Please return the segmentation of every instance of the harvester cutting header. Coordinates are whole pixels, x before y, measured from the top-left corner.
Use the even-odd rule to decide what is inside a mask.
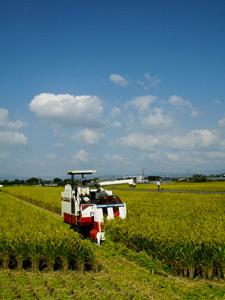
[[[84,179],[84,175],[90,175],[96,173],[96,170],[73,170],[68,172],[71,177],[71,184],[67,184],[64,190],[61,194],[61,211],[64,221],[72,226],[76,230],[86,237],[90,237],[95,240],[99,244],[105,240],[104,223],[104,217],[110,220],[118,217],[125,220],[127,213],[126,204],[121,201],[119,197],[113,194],[112,191],[106,190],[102,187],[111,185],[126,184],[135,186],[134,180],[132,179],[96,182],[89,182]],[[76,175],[81,175],[83,180],[78,183],[74,180]]]

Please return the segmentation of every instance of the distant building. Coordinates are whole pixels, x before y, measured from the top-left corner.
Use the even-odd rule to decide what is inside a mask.
[[[146,180],[145,177],[141,175],[140,175],[136,177],[136,183],[148,183],[149,182],[147,178]]]

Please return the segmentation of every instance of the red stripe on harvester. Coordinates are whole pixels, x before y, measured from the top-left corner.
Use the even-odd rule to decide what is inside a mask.
[[[76,224],[77,219],[76,216],[68,214],[69,213],[64,213],[64,222],[65,222],[72,225],[72,224]]]

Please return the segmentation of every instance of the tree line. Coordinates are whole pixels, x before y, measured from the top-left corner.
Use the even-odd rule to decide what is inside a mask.
[[[70,181],[69,179],[63,179],[57,178],[57,177],[51,180],[44,179],[35,177],[30,177],[32,178],[24,179],[15,179],[11,180],[7,179],[0,180],[0,184],[4,186],[15,185],[31,185],[48,186],[63,186],[71,182]]]

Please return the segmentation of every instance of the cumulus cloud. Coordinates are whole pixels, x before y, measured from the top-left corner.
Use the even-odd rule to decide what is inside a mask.
[[[132,106],[135,107],[140,114],[143,114],[148,112],[151,104],[158,99],[156,98],[158,97],[151,95],[146,95],[144,96],[140,96],[136,97],[128,102],[126,103],[125,107],[128,108]]]
[[[156,136],[149,134],[145,134],[141,132],[134,132],[125,137],[121,137],[118,141],[118,142],[120,145],[134,148],[139,149],[145,150],[149,150],[156,146],[160,144],[160,139]]]
[[[96,144],[103,135],[103,133],[99,131],[92,129],[87,128],[83,130],[79,133],[79,138],[81,138],[81,140],[89,144]]]
[[[128,82],[124,77],[119,74],[110,74],[109,78],[111,82],[112,81],[115,84],[123,87],[127,86]]]
[[[183,148],[187,149],[192,148],[206,148],[212,146],[217,141],[217,137],[215,133],[207,129],[195,129],[197,130],[192,130],[187,134],[183,136],[172,137],[170,140],[171,144],[173,147],[178,148]]]
[[[74,161],[81,162],[85,163],[88,162],[90,157],[89,158],[89,153],[86,151],[82,149],[80,150],[79,151],[75,153],[73,157]]]
[[[185,106],[191,108],[192,108],[192,107],[191,103],[185,100],[182,97],[174,95],[172,96],[170,96],[168,102],[172,105],[179,107]]]
[[[173,106],[179,108],[189,109],[191,112],[191,116],[194,117],[194,118],[199,116],[200,114],[200,112],[193,106],[191,102],[186,100],[182,97],[180,96],[174,95],[169,97],[168,103]]]
[[[21,120],[11,121],[9,119],[9,113],[7,109],[1,108],[0,109],[0,129],[7,129],[16,130],[21,128],[25,125]]]
[[[9,118],[9,113],[7,109],[1,108],[0,109],[0,146],[3,147],[12,146],[25,145],[29,142],[28,141],[27,137],[22,133],[18,132],[18,130],[22,128],[25,124],[20,120],[12,121]]]
[[[173,118],[168,115],[160,108],[155,108],[152,113],[148,114],[142,121],[143,126],[151,129],[152,128],[165,128],[171,126],[174,122]]]
[[[122,146],[124,146],[142,150],[149,152],[150,151],[158,151],[159,149],[164,150],[168,152],[168,159],[175,161],[178,160],[178,153],[171,152],[171,150],[184,151],[195,151],[195,150],[199,151],[203,149],[208,150],[212,148],[218,140],[218,136],[214,132],[207,129],[196,129],[189,132],[185,134],[177,133],[179,134],[167,133],[159,134],[156,132],[152,134],[141,132],[133,132],[126,136],[120,138],[116,141]]]
[[[22,133],[15,132],[9,131],[4,131],[0,132],[0,145],[4,146],[7,145],[26,145],[28,142],[28,140],[26,136]]]
[[[67,94],[60,94],[56,95],[51,93],[41,93],[33,98],[29,105],[31,111],[35,113],[38,117],[52,121],[65,126],[102,126],[102,116],[103,108],[101,100],[96,96],[84,95],[78,96]]]

